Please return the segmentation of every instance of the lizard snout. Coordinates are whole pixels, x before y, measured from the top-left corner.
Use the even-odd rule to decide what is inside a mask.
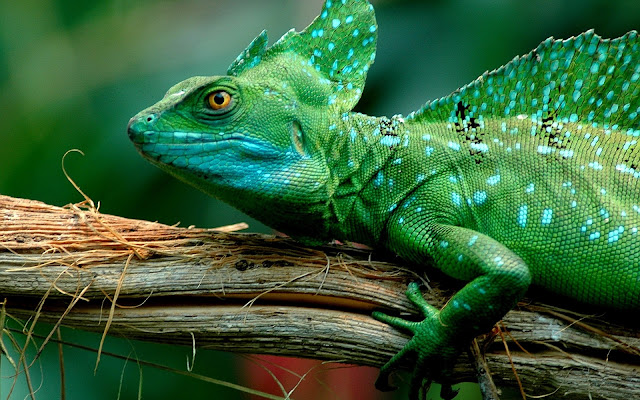
[[[145,133],[153,129],[153,125],[157,119],[157,115],[153,113],[141,113],[131,118],[128,124],[127,130],[129,138],[135,143],[139,143],[143,142],[143,138]]]

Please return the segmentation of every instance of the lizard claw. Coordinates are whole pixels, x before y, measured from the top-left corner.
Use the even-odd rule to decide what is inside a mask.
[[[419,290],[419,284],[411,283],[408,287],[406,295],[421,311],[426,318],[421,322],[409,321],[379,312],[373,312],[372,316],[376,319],[399,329],[411,332],[413,336],[406,345],[385,364],[380,370],[380,374],[375,385],[380,391],[388,391],[396,388],[388,383],[390,374],[410,352],[417,356],[410,386],[409,399],[419,399],[421,393],[425,397],[431,382],[430,376],[441,377],[446,376],[449,368],[459,352],[454,346],[446,330],[439,321],[439,310],[427,303],[422,296]],[[457,391],[453,390],[450,385],[444,384],[440,395],[446,400],[451,400],[457,395]]]
[[[450,400],[454,399],[457,395],[459,391],[459,389],[453,389],[451,385],[449,384],[442,384],[441,389],[440,395],[443,400]]]
[[[397,387],[389,383],[389,376],[391,371],[387,370],[383,372],[382,368],[375,383],[375,387],[380,391],[386,392],[391,391],[393,391],[397,389]]]

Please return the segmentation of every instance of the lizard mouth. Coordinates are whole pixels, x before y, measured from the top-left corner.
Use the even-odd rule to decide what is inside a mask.
[[[130,127],[128,132],[131,140],[144,156],[158,161],[166,157],[174,158],[179,157],[191,158],[211,156],[228,149],[235,149],[240,150],[244,153],[254,154],[261,158],[278,156],[278,152],[270,146],[265,146],[262,142],[241,133],[224,133],[215,135],[206,133],[186,132],[165,132],[152,130],[136,131]]]
[[[182,158],[185,162],[190,163],[199,159],[214,157],[223,152],[258,158],[269,158],[276,157],[281,153],[267,143],[256,139],[245,133],[237,132],[204,133],[200,132],[166,131],[153,129],[155,114],[132,118],[128,126],[128,136],[142,155],[151,160],[165,163],[169,160],[176,160]]]

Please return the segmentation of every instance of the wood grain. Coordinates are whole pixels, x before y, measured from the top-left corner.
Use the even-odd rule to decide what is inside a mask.
[[[46,299],[35,321],[57,323],[74,328],[102,332],[109,317],[112,300],[117,296],[108,333],[134,339],[191,346],[194,336],[197,347],[237,352],[286,355],[374,366],[380,366],[403,346],[410,337],[370,318],[371,309],[379,309],[399,315],[418,314],[404,296],[407,282],[423,279],[398,259],[388,260],[366,250],[340,245],[308,249],[291,240],[256,234],[228,233],[209,229],[183,228],[101,214],[87,204],[56,207],[36,201],[0,196],[0,300],[6,299],[7,312],[24,320],[35,317],[41,299]],[[580,314],[552,308],[528,299],[504,317],[505,339],[516,371],[528,396],[550,394],[549,398],[578,399],[590,398],[627,399],[640,397],[640,336],[636,330],[614,325],[602,318],[585,318]],[[496,383],[503,388],[516,386],[514,372],[500,337],[485,345],[487,364]],[[431,273],[439,280],[430,282],[424,298],[441,307],[460,284]],[[476,381],[475,369],[467,357],[461,357],[455,371],[457,381]]]

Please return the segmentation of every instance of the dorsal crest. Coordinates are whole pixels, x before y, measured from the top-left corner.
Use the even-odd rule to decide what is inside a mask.
[[[408,117],[417,121],[445,121],[456,124],[467,124],[487,118],[505,118],[530,117],[543,125],[546,118],[562,123],[583,123],[615,130],[624,129],[627,134],[636,137],[640,136],[640,42],[637,31],[632,31],[617,39],[603,39],[591,30],[574,37],[564,40],[547,39],[527,55],[515,58],[504,66],[484,74],[476,80],[445,97],[429,102],[420,110]]]
[[[377,40],[377,26],[372,4],[365,0],[326,0],[320,15],[302,32],[289,31],[273,45],[267,49],[267,35],[264,31],[244,50],[228,69],[228,75],[238,76],[251,69],[256,68],[269,59],[286,54],[293,58],[294,66],[303,69],[311,79],[317,79],[322,83],[330,86],[327,104],[336,106],[339,110],[346,111],[351,110],[358,101],[362,93],[369,68],[375,59]]]

